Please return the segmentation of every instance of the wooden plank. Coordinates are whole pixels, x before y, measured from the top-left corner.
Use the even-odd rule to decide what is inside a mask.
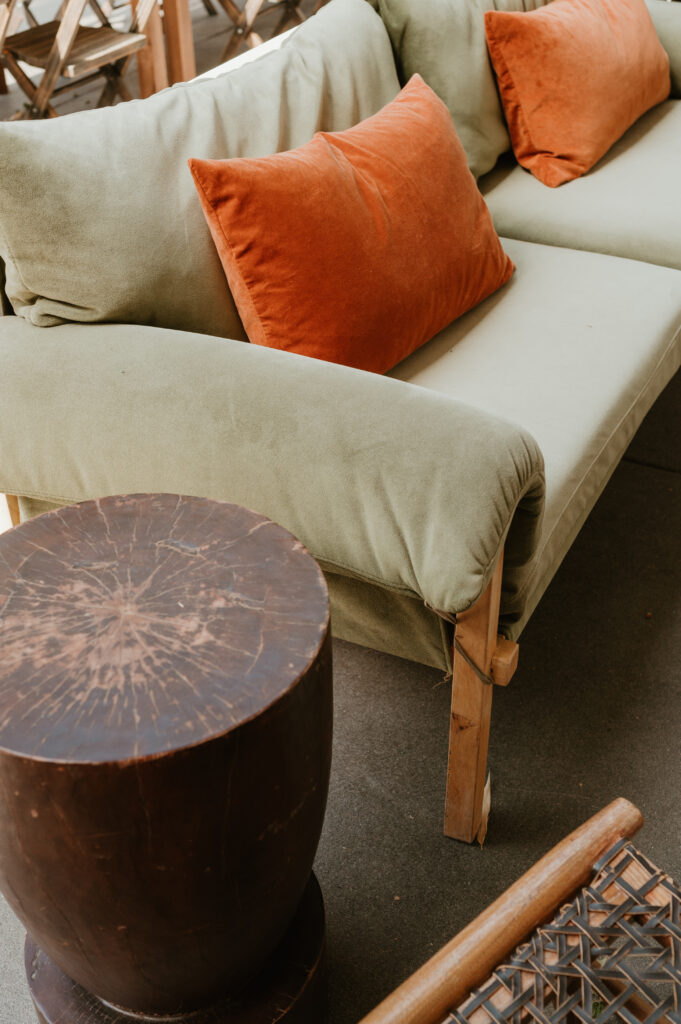
[[[362,1020],[361,1024],[439,1024],[449,1011],[460,1004],[471,990],[483,982],[492,970],[539,924],[549,918],[555,910],[589,879],[593,865],[604,852],[620,838],[632,836],[643,824],[642,814],[628,801],[621,798],[614,801],[557,845],[490,906]]]
[[[33,101],[33,106],[36,113],[40,115],[44,112],[55,85],[68,59],[71,47],[75,39],[82,14],[87,0],[69,0],[64,11],[45,70],[37,89]]]
[[[6,36],[10,30],[10,27],[13,22],[13,16],[19,0],[10,0],[6,3],[0,4],[0,50]]]
[[[149,46],[153,71],[154,91],[159,91],[169,86],[169,80],[163,26],[159,5],[156,2],[150,15],[149,20],[144,30],[149,40]]]
[[[19,525],[20,521],[20,516],[18,500],[17,496],[9,494],[5,496],[9,511],[11,521],[13,526]]]
[[[519,658],[519,645],[500,634],[497,638],[497,642],[491,665],[491,677],[496,685],[504,686],[508,685],[516,670]]]
[[[452,838],[472,842],[484,827],[483,804],[493,689],[491,682],[484,682],[472,666],[471,661],[483,675],[489,676],[496,645],[503,559],[500,557],[491,581],[479,601],[469,610],[456,616],[455,639],[461,650],[454,649],[448,767],[447,772],[444,833]],[[465,659],[460,650],[464,651],[470,661]]]
[[[146,46],[146,37],[139,33],[123,33],[109,27],[97,27],[79,26],[76,36],[70,48],[68,62],[61,70],[62,76],[74,78],[135,52]],[[59,22],[52,22],[35,30],[31,29],[7,40],[7,47],[17,59],[36,67],[47,68],[59,29]]]
[[[33,82],[25,73],[20,65],[9,51],[6,51],[3,58],[14,79],[28,97],[32,102],[37,90]],[[28,118],[28,112],[23,109],[12,116],[11,120],[22,120]],[[50,117],[56,117],[57,114],[53,107],[48,103],[45,108],[45,113]]]
[[[131,30],[144,32],[148,41],[146,47],[138,52],[137,57],[138,77],[141,97],[144,98],[168,86],[169,84],[166,52],[162,21],[158,3],[154,2],[152,6],[144,2],[140,3],[136,0],[132,0],[133,22]]]
[[[188,0],[164,0],[164,24],[170,85],[191,79],[196,76],[196,65],[191,20]]]

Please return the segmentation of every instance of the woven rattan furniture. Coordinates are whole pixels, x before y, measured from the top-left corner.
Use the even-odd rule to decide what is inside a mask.
[[[656,867],[627,840],[643,821],[638,811],[625,800],[616,801],[563,841],[472,923],[363,1020],[362,1024],[565,1024],[608,1022],[681,1024],[681,891],[663,871]]]
[[[328,596],[319,566],[293,536],[263,516],[227,503],[164,494],[105,498],[49,513],[0,536],[0,888],[27,928],[26,964],[29,987],[42,1024],[124,1024],[151,1020],[176,1024],[317,1024],[323,1000],[324,913],[321,892],[310,872],[324,816],[331,752],[331,671]]]

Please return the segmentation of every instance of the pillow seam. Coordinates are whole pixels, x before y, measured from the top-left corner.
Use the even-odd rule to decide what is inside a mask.
[[[516,110],[515,116],[521,127],[528,142],[535,154],[539,154],[538,150],[526,121],[517,86],[501,46],[496,39],[491,40],[487,36],[487,43],[496,77],[499,84],[502,97],[502,107],[507,125],[511,129],[504,101],[503,84],[512,89],[516,99],[515,106]],[[511,142],[511,147],[518,163],[524,167],[516,152],[511,131],[509,131]],[[501,71],[497,71],[497,61],[501,67]]]
[[[202,180],[194,179],[200,188],[206,202],[212,211],[220,233],[231,255],[234,270],[248,296],[259,321],[263,335],[267,341],[267,347],[274,348],[279,347],[270,344],[268,331],[265,326],[261,315],[252,296],[251,289],[247,286],[232,245],[223,227],[216,205],[207,194]],[[235,297],[227,279],[227,287],[231,294],[243,323],[243,319],[237,305]]]

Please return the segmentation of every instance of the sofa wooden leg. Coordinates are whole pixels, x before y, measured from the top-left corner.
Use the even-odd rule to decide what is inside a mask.
[[[20,521],[20,517],[18,499],[15,495],[5,495],[10,515],[10,518],[13,526],[19,525]]]
[[[453,662],[452,692],[444,831],[447,836],[468,842],[484,840],[489,809],[489,788],[486,793],[486,771],[493,688],[493,681],[503,686],[508,683],[517,663],[517,645],[497,636],[503,558],[500,557],[492,580],[475,606],[457,616]]]

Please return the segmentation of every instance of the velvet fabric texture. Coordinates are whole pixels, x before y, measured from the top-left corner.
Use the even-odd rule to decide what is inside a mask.
[[[515,154],[519,163],[545,184],[554,187],[582,175],[591,168],[644,112],[665,99],[670,93],[669,58],[660,44],[644,0],[556,0],[547,6],[528,13],[484,12],[486,35]]]
[[[393,102],[357,126],[339,133],[320,133],[299,149],[258,159],[189,160],[205,215],[250,342],[377,372],[386,371],[508,280],[514,267],[505,254],[468,166],[446,106],[416,74]]]

